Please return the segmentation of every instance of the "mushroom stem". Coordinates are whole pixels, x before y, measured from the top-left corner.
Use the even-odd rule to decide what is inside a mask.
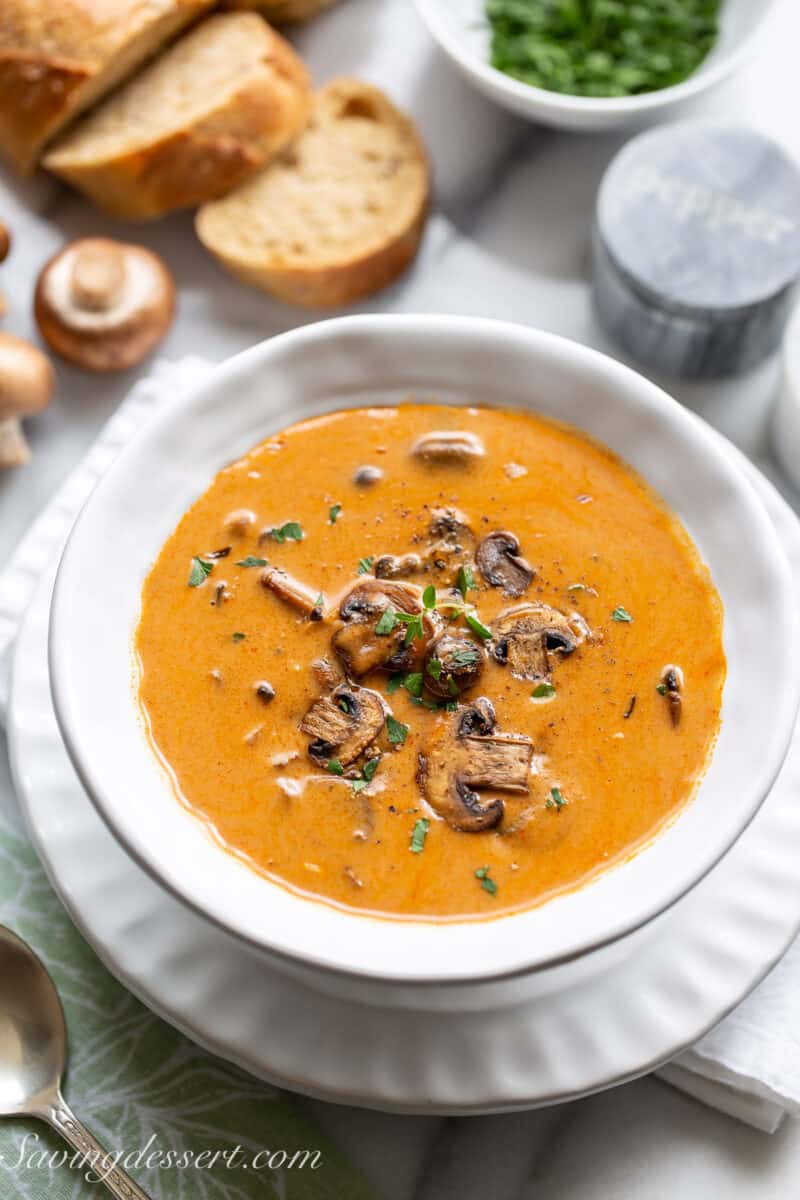
[[[121,248],[113,243],[87,240],[77,246],[73,260],[69,281],[70,297],[76,308],[96,313],[106,311],[118,303],[126,283],[126,272],[125,259]]]
[[[41,411],[48,405],[54,386],[53,370],[46,356],[34,345],[12,334],[0,332],[0,467],[10,467],[20,465],[30,460],[30,450],[21,429],[20,421]]]
[[[30,450],[19,419],[15,417],[0,420],[0,468],[14,467],[26,464],[30,459]]]
[[[261,575],[262,586],[273,593],[286,603],[313,619],[321,620],[324,614],[323,608],[319,603],[319,594],[281,568],[268,566],[263,571]]]

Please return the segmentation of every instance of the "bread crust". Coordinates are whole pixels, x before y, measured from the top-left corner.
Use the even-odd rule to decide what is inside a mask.
[[[56,0],[2,0],[0,7],[0,152],[20,173],[29,174],[36,166],[43,147],[83,110],[127,76],[189,22],[213,4],[214,0],[171,0],[167,4],[149,0],[123,0],[111,20],[92,16],[100,7]]]
[[[258,11],[268,20],[276,24],[300,23],[309,20],[325,9],[332,6],[338,0],[224,0],[223,8],[240,10],[245,9]]]
[[[0,151],[21,173],[28,174],[35,168],[40,148],[49,130],[57,128],[62,115],[75,105],[75,98],[91,74],[79,64],[52,60],[46,61],[31,55],[17,55],[0,52]]]
[[[185,127],[128,150],[86,161],[84,156],[70,153],[70,134],[43,158],[44,166],[92,199],[98,206],[112,216],[133,220],[153,219],[177,209],[196,206],[226,193],[282,150],[307,122],[311,101],[310,80],[306,68],[288,43],[259,19],[253,16],[266,43],[260,71],[245,78],[220,107]],[[231,14],[213,20],[236,19]]]
[[[318,269],[300,268],[249,268],[234,258],[227,257],[217,249],[211,252],[235,277],[287,303],[306,308],[332,308],[346,306],[375,293],[395,281],[411,263],[417,254],[425,227],[427,212],[427,204],[409,229],[374,252],[337,266]]]
[[[410,146],[423,178],[411,215],[400,231],[388,231],[378,246],[373,243],[339,262],[293,264],[274,251],[246,257],[240,246],[228,246],[221,240],[214,218],[214,204],[199,210],[194,223],[199,239],[228,271],[243,282],[260,289],[290,304],[311,308],[341,307],[366,297],[393,282],[409,265],[418,251],[424,231],[429,205],[429,177],[426,151],[411,120],[397,110],[379,90],[353,80],[335,80],[318,94],[316,103],[321,110],[333,103],[358,106],[361,102],[380,111],[383,121],[394,123]],[[302,146],[302,138],[297,144],[298,153]]]

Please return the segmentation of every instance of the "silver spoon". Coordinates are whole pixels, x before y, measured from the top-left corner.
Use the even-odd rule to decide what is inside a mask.
[[[86,1167],[102,1178],[111,1193],[119,1200],[149,1200],[146,1195],[114,1161],[69,1109],[61,1094],[61,1083],[66,1061],[66,1029],[63,1011],[56,989],[46,969],[30,947],[4,926],[0,926],[0,1117],[30,1116],[43,1120],[62,1136],[73,1149],[86,1158]]]

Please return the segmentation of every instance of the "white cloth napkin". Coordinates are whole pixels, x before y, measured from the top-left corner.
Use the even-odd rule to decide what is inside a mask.
[[[775,1132],[785,1115],[800,1115],[800,940],[747,1000],[695,1046],[658,1072],[661,1078],[703,1102],[766,1132]],[[0,575],[0,722],[4,720],[7,702],[9,658],[18,627],[41,571],[59,556],[74,519],[100,477],[156,405],[163,404],[206,375],[212,367],[201,358],[191,357],[171,363],[159,359],[150,375],[139,381],[102,431],[95,444],[36,521]]]

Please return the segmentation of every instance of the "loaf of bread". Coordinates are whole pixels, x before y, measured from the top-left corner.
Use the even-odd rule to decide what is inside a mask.
[[[256,13],[213,14],[68,131],[43,158],[44,166],[83,192],[110,215],[131,219],[149,219],[179,208],[198,205],[231,189],[287,145],[307,122],[311,103],[310,81],[305,67],[289,44]]]
[[[222,8],[233,9],[248,9],[258,11],[270,22],[278,24],[302,22],[311,18],[324,9],[334,4],[337,0],[223,0]]]
[[[84,0],[0,0],[0,153],[24,173],[34,169],[44,145],[69,122],[136,69],[201,12],[211,7],[214,0],[105,0],[86,4]]]
[[[378,89],[353,79],[338,79],[316,95],[308,127],[287,151],[261,172],[227,196],[200,208],[195,225],[201,242],[236,277],[293,304],[314,307],[338,306],[368,295],[395,279],[413,259],[421,239],[428,205],[429,177],[426,154],[413,124]]]

